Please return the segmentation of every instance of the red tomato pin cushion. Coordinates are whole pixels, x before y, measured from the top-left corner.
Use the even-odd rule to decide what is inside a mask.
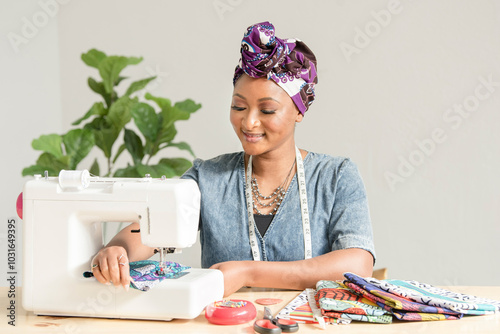
[[[251,302],[243,300],[236,300],[233,299],[229,300],[223,300],[212,303],[205,308],[205,317],[210,323],[218,325],[233,325],[245,323],[255,319],[257,313],[255,306]]]

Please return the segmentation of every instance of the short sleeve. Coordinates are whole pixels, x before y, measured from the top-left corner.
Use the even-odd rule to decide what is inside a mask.
[[[195,159],[193,162],[193,166],[188,169],[181,177],[181,179],[191,179],[197,182],[198,183],[199,176],[198,169],[203,160],[200,159]]]
[[[375,254],[371,221],[365,187],[356,165],[350,159],[345,159],[339,167],[335,181],[335,196],[330,223],[330,233],[331,251],[350,248],[358,248],[363,249],[371,253],[375,262]]]

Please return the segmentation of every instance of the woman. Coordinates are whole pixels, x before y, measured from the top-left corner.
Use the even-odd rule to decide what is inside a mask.
[[[243,152],[228,154],[204,161],[197,159],[183,177],[197,180],[202,196],[200,230],[202,249],[202,267],[222,270],[224,277],[225,297],[245,286],[303,289],[313,286],[321,279],[341,279],[343,273],[348,271],[363,276],[371,276],[374,260],[372,232],[364,186],[355,165],[349,159],[332,157],[297,149],[294,137],[295,124],[301,122],[314,98],[314,86],[317,82],[316,60],[312,52],[303,42],[291,39],[282,40],[274,36],[274,26],[267,21],[249,27],[242,41],[242,57],[235,71],[230,120],[243,148]],[[93,258],[94,275],[102,283],[122,284],[127,290],[129,284],[128,261],[135,261],[151,257],[154,250],[141,244],[139,235],[129,231],[138,227],[133,224],[121,232]]]

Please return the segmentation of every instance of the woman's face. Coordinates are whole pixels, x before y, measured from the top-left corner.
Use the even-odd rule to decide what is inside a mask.
[[[236,81],[233,93],[230,116],[230,120],[235,131],[242,144],[244,152],[250,155],[259,155],[278,150],[289,145],[294,146],[294,133],[295,123],[301,122],[303,117],[299,112],[292,100],[286,92],[273,81],[266,78],[252,78],[245,74]]]

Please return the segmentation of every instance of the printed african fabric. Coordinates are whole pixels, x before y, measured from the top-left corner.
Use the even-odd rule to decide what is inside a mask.
[[[350,289],[340,282],[336,282],[323,280],[317,283],[317,289],[316,300],[322,311],[323,315],[331,318],[346,319],[376,323],[392,323],[392,318],[391,313],[370,300]]]
[[[303,291],[297,296],[288,304],[280,311],[276,317],[280,319],[286,319],[293,320],[299,323],[314,324],[318,324],[318,320],[314,319],[313,313],[308,301],[308,296],[307,291]],[[349,324],[351,321],[351,319],[340,319],[324,317],[325,323],[330,325]]]
[[[377,323],[391,323],[393,319],[409,321],[459,320],[464,316],[484,315],[496,313],[500,310],[500,301],[462,294],[415,281],[407,281],[391,279],[387,280],[378,280],[372,277],[364,278],[351,273],[344,273],[346,280],[337,282],[324,280],[317,282],[316,303],[328,323],[342,323],[350,320]],[[293,318],[311,323],[312,313],[307,301],[307,295],[304,291],[285,307],[279,314],[278,318]]]
[[[398,296],[411,301],[429,306],[433,306],[468,315],[481,315],[494,313],[500,311],[500,301],[498,301],[466,295],[435,287],[431,285],[414,281],[407,281],[391,279],[381,281],[374,278],[362,278],[354,274],[348,273],[343,275],[353,283],[359,282],[358,286],[364,283],[369,284],[393,296]]]
[[[173,279],[181,276],[183,271],[191,267],[183,266],[175,262],[165,262],[166,267],[163,276],[159,274],[160,267],[158,261],[148,260],[143,261],[129,262],[130,270],[131,282],[130,286],[138,290],[147,291],[149,290],[165,279]]]
[[[420,300],[422,302],[427,302],[428,299],[430,304],[440,304],[467,315],[477,315],[492,314],[500,311],[500,301],[476,297],[477,296],[467,295],[432,286],[428,284],[414,281],[387,280],[387,282],[400,288],[404,287],[409,289],[413,294],[410,299]],[[413,295],[415,294],[420,294],[420,297]],[[392,293],[396,294],[397,289]]]
[[[387,310],[392,312],[395,317],[400,320],[422,321],[441,320],[457,320],[461,318],[463,314],[438,307],[415,302],[379,289],[371,284],[362,281],[357,278],[349,277],[353,282],[347,281],[344,282],[349,288]]]

